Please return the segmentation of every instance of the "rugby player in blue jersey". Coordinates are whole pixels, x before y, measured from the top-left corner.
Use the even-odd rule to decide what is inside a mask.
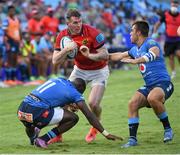
[[[85,81],[79,78],[77,78],[71,82],[68,80],[61,78],[51,79],[46,82],[32,91],[29,95],[26,96],[20,105],[18,109],[18,117],[20,121],[25,125],[26,133],[30,140],[32,145],[34,144],[38,147],[47,148],[48,144],[50,144],[51,139],[67,131],[73,127],[78,121],[78,116],[74,113],[70,111],[62,108],[68,105],[74,106],[82,111],[85,116],[91,125],[94,127],[108,139],[110,140],[123,139],[121,138],[110,134],[106,131],[93,113],[89,109],[86,104],[83,96],[82,95],[86,87]],[[39,137],[38,136],[40,129],[49,125],[56,125],[52,130],[45,134]]]
[[[133,64],[138,64],[140,71],[145,82],[145,85],[139,88],[135,93],[129,102],[128,109],[128,118],[129,132],[130,136],[128,142],[121,147],[125,148],[137,145],[137,137],[136,137],[139,124],[139,109],[145,107],[151,107],[155,113],[162,123],[164,128],[164,140],[163,138],[164,143],[171,141],[173,138],[173,132],[169,122],[167,113],[164,105],[165,101],[172,95],[173,91],[173,85],[170,80],[170,76],[168,74],[165,64],[162,51],[159,44],[154,40],[148,37],[149,30],[149,26],[147,22],[143,21],[136,21],[132,26],[130,35],[131,37],[131,42],[135,44],[130,50],[122,53],[118,53],[110,54],[110,60],[120,60],[123,62]]]

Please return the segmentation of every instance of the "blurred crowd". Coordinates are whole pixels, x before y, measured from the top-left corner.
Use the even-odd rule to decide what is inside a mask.
[[[20,84],[30,85],[36,84],[40,84],[50,77],[63,76],[67,76],[67,69],[72,66],[72,60],[67,61],[63,66],[53,66],[51,62],[53,51],[54,41],[57,34],[59,32],[66,27],[65,19],[64,15],[68,8],[75,8],[80,10],[82,14],[84,22],[96,27],[103,32],[107,40],[107,46],[109,49],[120,48],[122,49],[131,47],[129,34],[131,25],[135,20],[142,19],[147,20],[151,26],[159,19],[158,14],[168,7],[168,2],[158,3],[153,0],[150,1],[146,0],[76,0],[55,0],[51,1],[45,0],[1,0],[0,3],[0,73],[0,87],[5,87],[14,86]],[[163,27],[159,29],[159,33],[163,33]]]

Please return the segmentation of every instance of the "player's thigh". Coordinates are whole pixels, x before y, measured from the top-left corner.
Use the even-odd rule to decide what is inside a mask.
[[[97,70],[95,70],[90,73],[89,72],[88,79],[92,80],[91,81],[91,87],[93,87],[97,85],[101,85],[105,87],[106,87],[109,75],[109,68],[110,67],[106,66],[104,68]]]
[[[103,85],[94,85],[91,89],[89,96],[88,101],[90,104],[94,104],[99,105],[101,101],[104,94],[105,88],[105,86]]]
[[[79,118],[78,115],[73,112],[72,112],[68,110],[64,109],[64,112],[63,117],[60,123],[61,124],[68,122],[74,122],[74,123],[78,122]]]
[[[165,94],[162,88],[158,87],[156,87],[152,89],[149,94],[147,98],[148,100],[148,102],[158,101],[163,103],[164,101],[165,103]]]
[[[141,92],[137,91],[136,91],[134,95],[132,97],[129,102],[129,108],[140,109],[140,108],[148,106],[148,103],[146,98]]]
[[[59,124],[59,121],[60,123],[63,118],[64,114],[64,110],[60,107],[56,107],[55,109],[54,107],[54,113],[51,120],[50,121],[48,125],[52,125]]]
[[[80,78],[86,81],[86,83],[88,78],[87,77],[87,72],[86,74],[87,71],[82,70],[78,68],[76,67],[78,66],[74,66],[74,68],[70,75],[68,79],[71,81],[72,81],[77,78]]]
[[[155,85],[154,86],[154,87],[149,94],[150,97],[153,97],[159,99],[159,98],[163,98],[163,102],[166,100],[173,94],[174,90],[174,86],[172,82],[168,81],[164,81],[160,82]]]
[[[32,106],[34,105],[29,104],[29,102],[25,101],[23,101],[20,105],[18,109],[18,118],[20,121],[30,123],[39,128],[42,128],[48,125],[53,116],[54,112],[54,109],[50,108],[49,109],[47,108]],[[36,102],[38,101],[33,101]]]
[[[81,78],[86,81],[86,83],[92,82],[91,83],[92,88],[95,85],[102,85],[106,86],[108,77],[109,77],[109,70],[108,66],[105,66],[104,68],[96,70],[84,70],[80,69],[76,66],[74,66],[73,72],[72,70],[70,77],[69,76],[69,80],[73,81],[71,80],[74,80],[76,78]]]

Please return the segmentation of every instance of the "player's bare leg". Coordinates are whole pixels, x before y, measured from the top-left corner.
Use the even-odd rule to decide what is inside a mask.
[[[101,85],[96,85],[92,87],[89,97],[89,105],[91,109],[91,110],[96,116],[100,121],[102,109],[100,106],[100,103],[102,99],[105,89],[105,86]],[[98,132],[95,128],[91,127],[89,132],[86,136],[85,138],[86,142],[90,143],[91,142],[95,140],[96,136],[96,135]]]
[[[138,145],[137,144],[137,139],[136,137],[139,124],[139,109],[148,105],[147,102],[147,101],[144,95],[137,91],[134,95],[129,102],[128,109],[128,117],[129,133],[129,138],[127,143],[123,145],[122,144],[122,148],[126,148],[134,146]]]
[[[35,145],[39,147],[46,148],[47,148],[47,145],[52,144],[51,141],[54,138],[69,130],[70,129],[78,122],[79,118],[76,114],[67,110],[64,110],[64,113],[63,118],[60,122],[57,127],[54,128],[50,131],[42,136],[37,138],[35,142]]]
[[[171,127],[170,124],[167,113],[165,107],[163,103],[165,102],[165,96],[164,91],[160,88],[154,88],[150,93],[147,98],[149,103],[153,109],[155,113],[162,123],[164,128],[164,143],[171,141],[172,141],[173,137],[173,132]]]

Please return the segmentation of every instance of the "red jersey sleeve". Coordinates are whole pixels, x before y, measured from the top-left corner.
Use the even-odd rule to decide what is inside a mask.
[[[105,37],[104,36],[100,31],[95,28],[88,25],[88,27],[86,24],[87,29],[86,29],[91,37],[91,38],[93,41],[93,48],[97,49],[104,45],[105,41]]]

